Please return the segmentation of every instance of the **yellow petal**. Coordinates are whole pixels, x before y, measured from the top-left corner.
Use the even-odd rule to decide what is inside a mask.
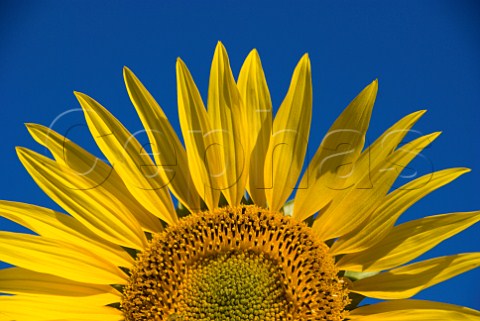
[[[16,266],[28,269],[37,272],[50,274],[79,282],[98,284],[125,284],[127,276],[124,273],[110,262],[80,247],[43,237],[26,234],[13,233],[9,232],[0,232],[0,260]]]
[[[118,266],[131,267],[134,262],[133,258],[123,249],[117,245],[106,241],[97,236],[91,231],[81,224],[73,217],[48,209],[28,204],[4,201],[0,201],[0,216],[17,223],[25,227],[42,236],[82,247],[102,257]]]
[[[0,321],[22,320],[39,321],[55,320],[88,321],[86,320],[95,321],[99,320],[106,321],[119,321],[124,319],[121,311],[112,307],[104,306],[105,299],[111,296],[110,294],[78,298],[55,296],[33,296],[29,295],[9,296],[0,297]]]
[[[394,300],[365,306],[357,308],[350,312],[349,319],[353,321],[438,321],[442,320],[455,321],[478,321],[480,318],[480,312],[472,309],[443,303],[419,300]]]
[[[408,183],[386,196],[380,205],[366,222],[348,234],[342,237],[332,246],[331,251],[332,255],[336,255],[363,251],[377,243],[383,239],[393,227],[399,216],[420,199],[431,192],[447,184],[470,170],[463,168],[454,168],[428,174]]]
[[[299,220],[304,220],[321,209],[330,202],[339,189],[343,189],[348,180],[348,172],[354,169],[353,165],[360,155],[365,143],[366,132],[368,128],[373,107],[378,89],[378,83],[376,79],[362,91],[348,106],[331,127],[311,161],[300,183],[301,188],[297,190],[293,216]]]
[[[123,205],[122,200],[117,198],[101,184],[94,189],[89,187],[95,184],[84,176],[80,176],[75,172],[64,166],[58,164],[46,157],[24,148],[17,148],[17,152],[21,161],[27,170],[42,190],[74,217],[96,234],[110,242],[135,249],[143,249],[147,245],[147,241],[141,228],[132,213]]]
[[[276,211],[280,210],[289,197],[293,190],[294,190],[303,165],[308,143],[312,111],[312,94],[311,69],[309,57],[306,53],[301,59],[294,71],[288,92],[279,109],[274,120],[272,134],[265,162],[264,173],[267,203],[270,209]]]
[[[222,192],[229,204],[233,206],[239,205],[244,195],[246,182],[248,175],[247,165],[249,162],[249,150],[246,138],[247,134],[247,125],[241,99],[231,70],[227,53],[223,45],[219,42],[215,51],[211,67],[208,95],[208,114],[210,121],[212,130],[217,133],[217,142],[219,145],[219,150],[223,157],[219,158],[224,162],[221,164],[222,170],[222,174],[219,178],[221,182],[221,186]]]
[[[429,287],[454,277],[460,274],[480,266],[480,253],[469,253],[467,254],[460,254],[432,259],[412,264],[383,273],[359,280],[353,283],[353,292],[361,294],[368,297],[382,299],[406,299]]]
[[[82,283],[43,273],[36,272],[22,268],[15,267],[15,268],[0,269],[0,292],[14,294],[50,295],[82,297],[87,296],[110,293],[120,302],[121,294],[115,290],[109,285]]]
[[[342,189],[332,189],[330,197],[342,199],[345,193],[351,188],[360,189],[371,188],[372,183],[369,177],[371,171],[378,168],[383,169],[383,166],[388,167],[386,160],[394,154],[395,150],[403,140],[413,126],[426,111],[422,110],[408,115],[401,119],[388,129],[376,140],[362,152],[360,156],[353,165],[353,170],[347,174],[347,183]],[[359,181],[368,185],[358,185]],[[368,180],[365,182],[365,177]],[[327,196],[322,195],[322,198]]]
[[[155,161],[159,169],[159,173],[164,182],[169,182],[169,187],[174,195],[178,198],[181,203],[191,211],[196,211],[200,210],[200,198],[194,187],[188,166],[187,156],[184,148],[162,109],[152,96],[130,69],[124,66],[124,80],[131,100],[136,109],[145,128],[150,141]]]
[[[221,186],[219,179],[222,170],[221,165],[221,154],[218,149],[218,143],[216,134],[212,129],[204,106],[201,97],[189,71],[181,59],[177,59],[177,85],[179,118],[182,132],[186,148],[189,167],[195,187],[209,209],[215,208],[218,204]]]
[[[401,224],[394,227],[388,235],[381,241],[367,250],[362,252],[344,255],[336,264],[341,270],[362,271],[376,271],[385,270],[402,265],[414,259],[437,245],[444,240],[462,231],[480,220],[480,211],[475,212],[466,212],[431,216]]]
[[[138,202],[130,193],[121,179],[113,168],[95,156],[89,153],[65,137],[57,133],[51,129],[37,124],[27,124],[27,128],[34,139],[39,143],[49,149],[55,159],[59,164],[67,166],[77,173],[78,176],[82,176],[94,182],[91,186],[85,186],[84,189],[90,188],[93,189],[101,185],[117,196],[136,218],[144,230],[155,233],[164,230],[159,220],[142,206]]]
[[[366,149],[361,155],[355,165],[355,169],[351,176],[351,180],[354,182],[358,181],[362,176],[365,171],[376,167],[395,151],[399,145],[410,131],[414,124],[425,114],[426,110],[420,110],[406,116],[397,122],[387,130]]]
[[[327,240],[340,237],[352,231],[363,224],[373,211],[379,206],[400,173],[414,157],[418,154],[438,137],[440,133],[434,133],[432,134],[423,136],[403,146],[387,157],[374,169],[363,172],[362,176],[354,186],[349,188],[338,194],[326,208],[319,215],[313,225],[313,229],[318,236],[323,240]]]
[[[247,121],[245,128],[247,132],[249,150],[246,154],[250,154],[249,174],[248,176],[247,189],[251,198],[257,206],[266,208],[267,206],[265,191],[264,172],[265,159],[269,144],[272,127],[272,104],[270,94],[258,52],[254,49],[250,53],[246,59],[240,71],[238,82],[238,88],[246,111]]]
[[[75,93],[75,94],[83,109],[88,126],[97,144],[124,182],[127,188],[134,197],[148,210],[155,215],[169,224],[176,222],[177,218],[168,188],[168,182],[163,181],[158,173],[159,171],[150,158],[148,154],[132,134],[100,104],[91,98],[81,93]]]
[[[393,155],[396,149],[413,126],[426,111],[422,110],[408,115],[397,122],[383,133],[382,135],[363,151],[358,159],[354,164],[353,170],[347,175],[348,179],[346,185],[340,189],[332,190],[332,196],[333,198],[337,197],[342,198],[344,192],[351,188],[358,188],[362,189],[371,187],[372,182],[366,182],[371,185],[363,186],[358,186],[358,183],[365,179],[372,169],[380,168],[385,165],[386,160]]]

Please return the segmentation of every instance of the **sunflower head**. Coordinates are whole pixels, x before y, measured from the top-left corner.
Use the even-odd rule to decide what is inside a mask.
[[[153,238],[149,247],[140,255],[124,293],[122,304],[128,320],[149,320],[154,314],[163,318],[173,315],[180,316],[188,320],[283,320],[305,320],[313,316],[319,320],[342,320],[343,311],[348,302],[348,291],[340,279],[332,257],[328,255],[328,247],[314,236],[306,225],[281,214],[250,205],[250,206],[220,208],[213,211],[193,214]]]
[[[286,95],[274,117],[269,90],[258,52],[254,49],[247,57],[237,78],[233,76],[225,48],[219,43],[213,56],[206,107],[186,64],[179,58],[176,65],[179,119],[184,143],[176,134],[162,109],[131,70],[123,69],[127,90],[148,135],[153,154],[146,153],[142,144],[106,109],[84,93],[75,93],[84,112],[87,125],[107,161],[99,159],[52,129],[33,124],[26,125],[33,138],[51,152],[53,160],[21,146],[17,150],[20,160],[36,182],[67,214],[28,204],[0,201],[0,215],[31,229],[37,235],[0,232],[0,259],[14,266],[0,271],[0,292],[11,295],[0,297],[0,321],[24,320],[41,321],[55,320],[150,321],[196,320],[213,321],[290,321],[303,320],[341,321],[480,320],[479,311],[447,304],[409,299],[420,291],[480,265],[480,253],[457,254],[410,263],[436,245],[480,220],[479,211],[435,215],[400,224],[397,219],[418,200],[470,170],[463,168],[444,169],[414,179],[398,189],[391,188],[405,167],[438,137],[439,133],[426,134],[404,144],[405,136],[426,111],[420,111],[407,115],[389,128],[368,147],[365,139],[378,88],[376,80],[365,87],[351,102],[331,127],[314,155],[305,165],[312,113],[312,88],[310,59],[305,54],[296,66]],[[386,300],[382,303],[360,306],[364,297]]]

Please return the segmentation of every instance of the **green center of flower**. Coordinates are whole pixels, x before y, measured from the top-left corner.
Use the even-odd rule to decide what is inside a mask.
[[[269,321],[311,321],[315,320],[340,321],[346,318],[345,306],[349,303],[348,290],[338,276],[338,272],[325,244],[317,239],[308,226],[282,214],[252,206],[221,208],[207,212],[192,214],[152,238],[148,248],[138,256],[123,294],[121,306],[126,321],[244,321],[248,320]]]
[[[188,270],[178,292],[179,298],[176,309],[184,314],[178,314],[179,319],[212,321],[223,320],[279,320],[285,317],[285,311],[290,310],[283,285],[281,281],[282,277],[278,265],[262,256],[253,253],[233,252],[218,255],[214,257],[202,259]]]

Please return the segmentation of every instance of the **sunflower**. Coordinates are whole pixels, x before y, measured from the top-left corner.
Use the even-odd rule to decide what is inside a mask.
[[[225,48],[220,42],[215,51],[211,68],[207,109],[184,62],[178,58],[176,67],[179,117],[184,143],[180,141],[159,105],[131,71],[124,67],[124,78],[128,92],[149,137],[151,152],[146,150],[132,134],[99,103],[82,93],[75,93],[94,139],[108,161],[104,162],[53,130],[36,124],[26,124],[32,137],[51,152],[53,159],[21,147],[17,149],[20,160],[40,188],[69,214],[64,214],[38,206],[6,201],[0,202],[0,215],[31,230],[34,235],[0,231],[0,259],[14,266],[0,272],[0,320],[75,320],[146,320],[336,320],[480,320],[479,311],[443,303],[409,299],[420,291],[480,265],[480,253],[466,253],[418,261],[414,260],[441,242],[480,220],[480,211],[436,215],[396,225],[400,215],[421,198],[470,170],[463,168],[444,169],[415,179],[393,191],[392,185],[409,162],[436,139],[439,133],[428,134],[402,145],[405,136],[424,113],[420,111],[407,115],[384,132],[374,143],[364,149],[365,137],[377,91],[377,81],[373,81],[351,102],[332,126],[304,171],[312,111],[311,67],[308,55],[304,55],[295,68],[289,89],[274,119],[269,91],[258,53],[254,49],[246,59],[235,82]],[[364,298],[381,299],[380,303],[361,305]]]

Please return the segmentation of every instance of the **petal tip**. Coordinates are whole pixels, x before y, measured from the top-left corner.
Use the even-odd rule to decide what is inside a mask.
[[[441,131],[436,131],[438,132],[434,132],[425,136],[425,137],[429,139],[429,144],[436,140],[443,132]]]
[[[305,74],[311,74],[311,64],[310,60],[309,55],[308,53],[305,53],[301,58],[297,65],[296,70],[304,70],[302,71],[307,73]]]
[[[126,67],[128,66],[123,66],[122,72],[123,70],[123,75],[125,76],[133,74],[133,73],[130,68]]]
[[[223,65],[229,65],[229,58],[226,49],[223,44],[219,41],[215,49],[214,55],[212,63],[212,68],[214,64]]]
[[[308,53],[306,53],[302,56],[301,61],[302,63],[306,63],[310,64],[310,58]]]
[[[34,129],[40,125],[33,123],[24,123],[25,127],[30,131],[30,129]]]
[[[20,146],[16,146],[15,149],[16,152],[18,157],[21,159],[26,155],[28,150],[27,149],[27,148]]]
[[[26,123],[24,124],[27,129],[27,130],[31,136],[35,136],[35,133],[39,131],[39,130],[42,126],[39,125],[34,123]]]
[[[260,57],[258,52],[256,48],[255,48],[251,50],[247,57],[247,59],[251,59],[256,62],[256,61],[260,61]]]
[[[79,100],[86,100],[87,97],[89,97],[85,94],[77,91],[73,91],[73,93],[77,99],[77,100],[81,101]]]
[[[223,41],[218,40],[220,41],[217,41],[216,50],[220,50],[224,51],[225,50],[225,46],[224,45],[222,42]]]
[[[460,167],[460,172],[463,174],[465,174],[473,171],[472,170],[471,168],[463,167],[461,169]]]
[[[179,57],[177,57],[176,60],[176,67],[178,68],[180,67],[185,68],[185,62]]]
[[[375,97],[378,90],[378,78],[374,80],[366,87],[368,90],[368,92],[376,94],[375,95]]]

